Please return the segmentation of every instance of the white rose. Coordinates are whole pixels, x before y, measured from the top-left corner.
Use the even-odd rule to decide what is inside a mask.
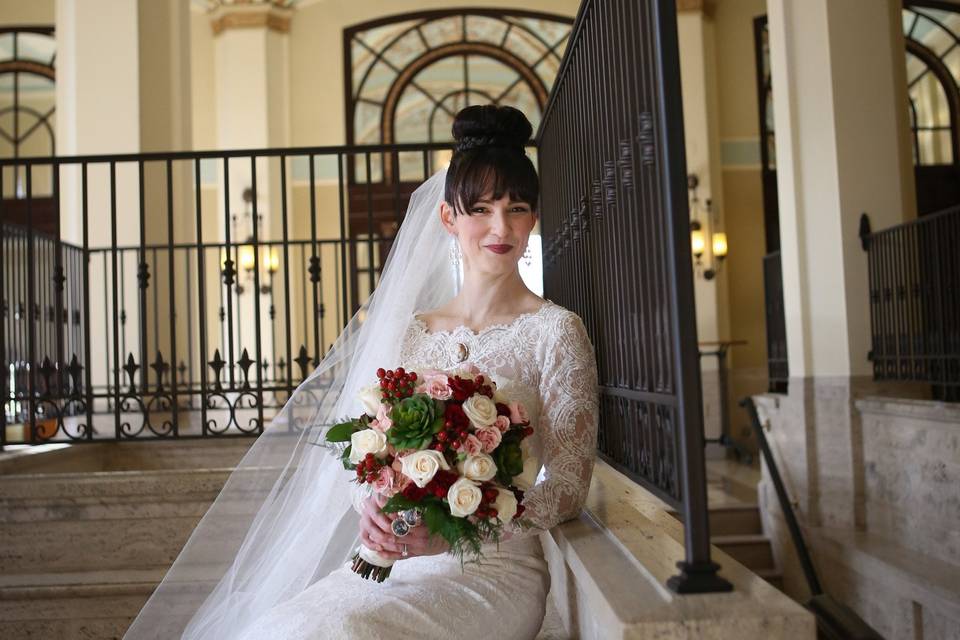
[[[511,490],[497,486],[498,493],[497,497],[492,504],[493,508],[497,510],[498,514],[498,519],[505,525],[509,524],[516,514],[518,503],[514,494]]]
[[[495,389],[493,393],[493,403],[509,404],[509,399],[498,390]]]
[[[475,428],[480,428],[492,425],[495,421],[497,416],[497,411],[495,403],[489,398],[480,394],[476,394],[465,400],[462,406],[463,411]]]
[[[523,458],[523,471],[518,475],[513,478],[513,485],[525,491],[532,487],[535,483],[540,469],[540,464],[538,459],[530,453],[527,447],[521,443]]]
[[[375,456],[381,456],[387,452],[387,440],[384,433],[371,429],[367,429],[355,432],[351,436],[351,445],[350,462],[354,465],[365,457],[367,453],[371,453]]]
[[[441,453],[435,450],[420,450],[401,457],[402,473],[412,480],[420,488],[425,487],[440,469],[449,470],[449,466]]]
[[[465,517],[474,513],[478,507],[482,499],[482,493],[479,487],[473,482],[466,478],[459,478],[450,488],[448,492],[447,497],[452,515],[458,517]]]
[[[379,384],[374,384],[361,389],[358,395],[365,408],[365,413],[371,417],[376,417],[381,403],[382,393]]]
[[[460,474],[470,480],[482,482],[490,480],[496,475],[497,469],[493,459],[490,455],[483,453],[469,455],[463,460],[458,463],[457,467]]]

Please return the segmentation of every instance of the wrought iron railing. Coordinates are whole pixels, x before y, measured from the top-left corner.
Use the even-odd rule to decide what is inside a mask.
[[[716,575],[717,566],[710,559],[704,462],[703,421],[689,236],[675,3],[652,0],[583,1],[568,48],[537,136],[543,189],[542,218],[545,295],[580,314],[596,346],[601,388],[599,450],[602,457],[682,513],[685,525],[686,560],[668,584],[680,593],[729,589],[730,585]]]
[[[783,288],[781,255],[779,250],[765,255],[763,259],[764,290],[768,372],[768,391],[772,393],[787,393],[789,374]]]
[[[343,326],[372,291],[411,192],[430,172],[446,144],[173,153],[0,160],[0,363],[0,447],[13,442],[90,442],[108,439],[257,435],[329,348]],[[355,180],[345,180],[347,163],[354,164]],[[54,220],[40,220],[45,210],[53,211]],[[39,229],[60,229],[52,235]]]
[[[960,401],[960,260],[957,253],[957,243],[960,238],[960,207],[954,207],[873,233],[866,214],[861,217],[860,238],[868,256],[869,298],[871,322],[871,350],[868,356],[873,365],[874,380],[924,381],[931,384],[933,399],[955,402]]]

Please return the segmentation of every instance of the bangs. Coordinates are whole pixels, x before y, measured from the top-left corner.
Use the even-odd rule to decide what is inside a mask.
[[[527,203],[533,211],[537,211],[539,188],[539,181],[531,161],[527,156],[508,149],[491,147],[461,154],[452,161],[446,178],[445,199],[459,213],[469,215],[468,209],[480,199],[492,194],[493,199],[499,199],[508,194],[512,201]]]

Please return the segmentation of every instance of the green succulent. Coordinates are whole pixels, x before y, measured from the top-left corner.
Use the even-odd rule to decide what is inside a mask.
[[[408,449],[424,449],[429,445],[435,435],[443,428],[445,419],[444,412],[445,406],[442,401],[436,400],[425,394],[415,394],[402,400],[393,407],[390,413],[392,426],[387,432],[387,438],[389,443],[399,450]]]
[[[523,460],[521,447],[519,441],[509,441],[505,440],[493,451],[493,456],[497,469],[497,478],[502,485],[509,486],[512,482],[513,477],[523,472]]]

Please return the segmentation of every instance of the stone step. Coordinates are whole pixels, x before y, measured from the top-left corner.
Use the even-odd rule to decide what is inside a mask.
[[[710,507],[708,515],[711,536],[762,534],[762,529],[759,510],[756,504],[745,503],[738,505],[728,505],[717,507]]]
[[[165,574],[166,568],[150,569],[13,575],[8,573],[0,577],[0,638],[6,640],[65,639],[104,640],[121,638]],[[570,638],[563,625],[562,619],[552,600],[548,598],[546,616],[536,640],[566,640]]]
[[[52,573],[110,569],[117,570],[170,565],[198,522],[218,494],[230,473],[229,469],[139,471],[16,475],[0,476],[0,573]]]
[[[31,447],[11,447],[0,453],[0,478],[14,475],[35,474],[62,474],[67,473],[232,468],[238,463],[253,442],[253,437],[221,437],[205,439],[133,441],[80,443],[71,445],[57,444],[39,445]]]
[[[781,571],[777,569],[759,569],[755,571],[755,573],[769,583],[783,592],[783,576]]]
[[[70,572],[51,574],[3,574],[0,578],[0,637],[6,640],[33,639],[120,639],[165,573],[165,567],[141,570]]]
[[[765,569],[774,569],[775,567],[770,541],[762,535],[754,534],[744,534],[742,535],[725,535],[711,536],[711,543],[754,572]]]

